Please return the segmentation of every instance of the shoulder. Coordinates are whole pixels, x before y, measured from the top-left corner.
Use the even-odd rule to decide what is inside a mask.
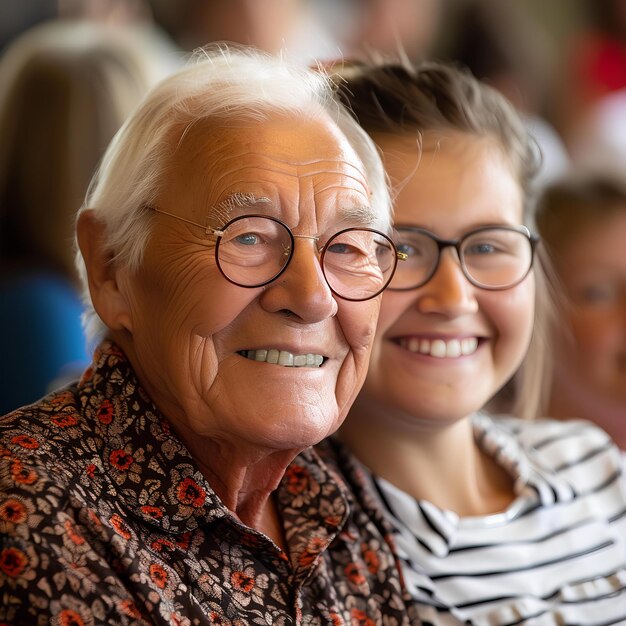
[[[516,442],[523,454],[535,467],[567,481],[576,491],[587,491],[605,484],[623,482],[624,456],[608,434],[592,422],[584,420],[569,420],[541,419],[530,421],[509,417],[495,417],[493,421],[493,428]]]
[[[50,485],[54,485],[56,491],[66,484],[74,484],[78,464],[76,460],[85,456],[90,445],[96,444],[91,427],[85,420],[78,407],[74,386],[50,394],[36,403],[23,407],[0,418],[0,490],[4,492],[43,493]]]
[[[507,433],[514,438],[527,450],[546,450],[553,454],[558,452],[562,453],[566,449],[581,452],[602,446],[609,446],[614,445],[609,435],[599,427],[590,421],[580,419],[562,420],[547,418],[542,418],[534,420],[527,420],[506,416],[498,416],[493,418],[494,428]]]

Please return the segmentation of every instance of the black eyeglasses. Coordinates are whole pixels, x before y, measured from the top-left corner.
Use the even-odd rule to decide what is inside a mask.
[[[243,288],[259,288],[275,280],[284,272],[293,257],[295,238],[310,239],[317,242],[319,238],[314,236],[294,235],[289,227],[277,218],[255,214],[236,217],[219,229],[210,228],[151,206],[154,211],[202,228],[205,234],[216,237],[215,258],[220,272],[230,282]],[[379,231],[369,228],[348,228],[335,233],[318,251],[323,275],[333,293],[343,299],[353,301],[365,301],[378,295],[386,288],[394,274],[398,258],[402,258],[390,237]]]
[[[461,268],[468,281],[479,288],[490,290],[502,290],[511,288],[520,283],[529,273],[533,263],[534,251],[539,239],[523,226],[488,226],[475,229],[454,240],[443,239],[424,229],[418,227],[398,225],[396,229],[395,244],[399,253],[406,255],[406,260],[399,266],[388,289],[395,290],[410,290],[423,286],[433,277],[437,270],[443,248],[453,247],[457,252]]]

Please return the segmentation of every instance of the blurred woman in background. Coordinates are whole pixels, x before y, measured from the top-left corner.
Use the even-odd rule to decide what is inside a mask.
[[[553,381],[548,412],[551,416],[562,418],[580,417],[592,420],[608,431],[622,449],[626,448],[626,186],[622,179],[590,174],[564,180],[549,187],[540,199],[537,210],[537,224],[542,237],[552,255],[566,293],[565,310],[556,331],[556,338]]]
[[[85,194],[88,182],[107,144],[150,85],[162,76],[158,59],[132,27],[108,27],[94,22],[54,21],[33,28],[14,41],[0,60],[0,280],[0,342],[3,354],[0,382],[0,414],[37,399],[53,386],[70,378],[89,362],[80,320],[81,306],[74,276],[73,217]]]

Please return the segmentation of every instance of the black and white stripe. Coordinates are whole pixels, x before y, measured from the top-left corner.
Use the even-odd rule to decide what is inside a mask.
[[[373,477],[373,485],[394,529],[407,587],[418,602],[423,623],[439,626],[470,624],[477,626],[512,626],[519,623],[531,626],[600,626],[626,623],[626,482],[623,472],[623,455],[603,431],[586,422],[544,420],[532,422],[479,415],[474,420],[475,437],[480,446],[510,472],[515,480],[517,498],[505,512],[483,517],[460,518],[427,502],[417,501],[380,477]]]

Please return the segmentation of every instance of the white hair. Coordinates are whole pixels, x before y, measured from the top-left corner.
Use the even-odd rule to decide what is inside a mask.
[[[176,142],[198,121],[208,119],[265,120],[271,112],[282,113],[306,119],[316,115],[329,115],[346,137],[363,164],[368,180],[372,210],[379,216],[378,226],[382,229],[391,229],[391,205],[384,172],[377,149],[367,135],[335,98],[332,83],[323,71],[306,69],[254,50],[218,45],[198,51],[188,65],[153,88],[112,140],[90,185],[81,211],[91,209],[105,228],[106,244],[117,262],[133,271],[138,268],[150,231],[150,214],[144,207],[154,202],[164,178],[164,172]],[[79,251],[76,257],[86,309],[83,319],[88,339],[92,344],[105,334],[106,329],[94,310],[88,290],[86,267]]]

